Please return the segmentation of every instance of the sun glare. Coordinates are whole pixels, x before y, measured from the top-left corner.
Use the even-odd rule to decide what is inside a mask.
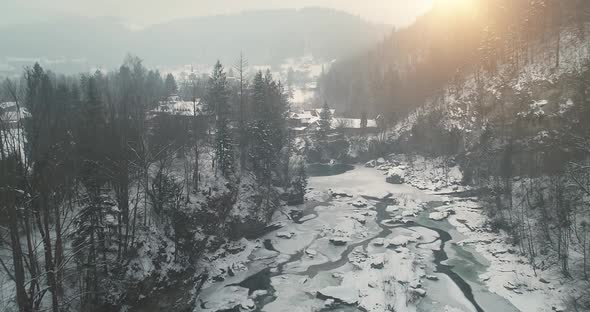
[[[468,13],[473,12],[476,6],[476,0],[436,0],[435,4],[438,10],[448,13]]]

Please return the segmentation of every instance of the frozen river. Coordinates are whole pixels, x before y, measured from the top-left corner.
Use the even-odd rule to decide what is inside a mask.
[[[479,276],[487,270],[487,262],[473,250],[455,244],[464,238],[448,222],[431,220],[428,215],[434,211],[452,213],[454,199],[447,196],[431,195],[407,185],[395,185],[386,183],[382,172],[371,168],[355,167],[334,171],[335,175],[327,175],[319,168],[314,168],[314,175],[310,180],[306,204],[300,207],[288,207],[276,215],[276,221],[283,224],[282,228],[254,241],[242,241],[243,248],[226,260],[219,260],[215,267],[225,268],[232,273],[222,280],[207,284],[199,298],[197,311],[399,311],[519,311],[505,299],[488,291]]]

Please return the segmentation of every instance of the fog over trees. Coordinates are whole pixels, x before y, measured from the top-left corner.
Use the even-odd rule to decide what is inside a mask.
[[[176,67],[191,64],[212,64],[218,59],[233,64],[236,52],[243,51],[247,53],[252,64],[281,64],[285,59],[310,54],[328,61],[368,48],[383,38],[392,26],[374,23],[344,12],[319,8],[307,8],[299,10],[289,9],[256,11],[224,15],[187,18],[149,26],[144,29],[134,31],[127,28],[120,22],[112,18],[83,18],[67,17],[29,24],[25,22],[12,26],[0,27],[0,36],[3,42],[0,54],[0,61],[13,69],[13,73],[34,60],[39,59],[52,69],[73,73],[98,67],[103,68],[115,68],[126,53],[140,54],[147,64],[154,66]]]

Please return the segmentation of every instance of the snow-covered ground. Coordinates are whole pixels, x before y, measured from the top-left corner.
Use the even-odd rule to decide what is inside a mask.
[[[464,240],[457,243],[461,246],[468,246],[474,249],[488,261],[489,266],[486,272],[478,277],[485,282],[489,290],[507,299],[521,311],[567,311],[565,302],[575,293],[575,286],[572,281],[566,278],[557,270],[539,271],[535,273],[527,258],[519,254],[517,248],[508,243],[509,239],[507,235],[492,233],[485,230],[481,214],[481,208],[477,202],[469,200],[456,201],[454,207],[455,215],[450,216],[448,220],[455,227],[465,236]]]
[[[565,289],[560,278],[551,272],[535,277],[522,259],[511,253],[503,237],[483,231],[484,218],[477,203],[470,199],[453,198],[447,195],[439,195],[404,184],[394,185],[385,182],[387,171],[358,166],[353,170],[334,176],[314,177],[310,179],[307,205],[299,207],[285,207],[275,215],[275,221],[283,224],[282,228],[256,240],[236,242],[206,260],[213,274],[199,297],[197,311],[220,311],[226,309],[269,311],[508,311],[553,311],[561,309]],[[294,221],[287,217],[292,210],[302,211],[305,217]],[[427,176],[416,171],[410,174],[413,183]]]

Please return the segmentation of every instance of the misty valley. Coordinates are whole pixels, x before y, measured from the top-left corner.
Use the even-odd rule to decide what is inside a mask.
[[[7,11],[0,13],[0,180],[0,311],[31,312],[149,312],[166,311],[199,312],[325,312],[334,311],[367,312],[543,312],[590,311],[590,2],[583,0],[421,0],[411,5],[404,1],[369,0],[367,4],[310,0],[303,4],[267,2],[239,3],[171,0],[166,11],[160,4],[140,4],[171,19],[129,27],[140,14],[121,3],[120,18],[108,17],[109,1],[99,5],[56,0],[54,8],[8,0]],[[8,15],[23,16],[21,23]]]

